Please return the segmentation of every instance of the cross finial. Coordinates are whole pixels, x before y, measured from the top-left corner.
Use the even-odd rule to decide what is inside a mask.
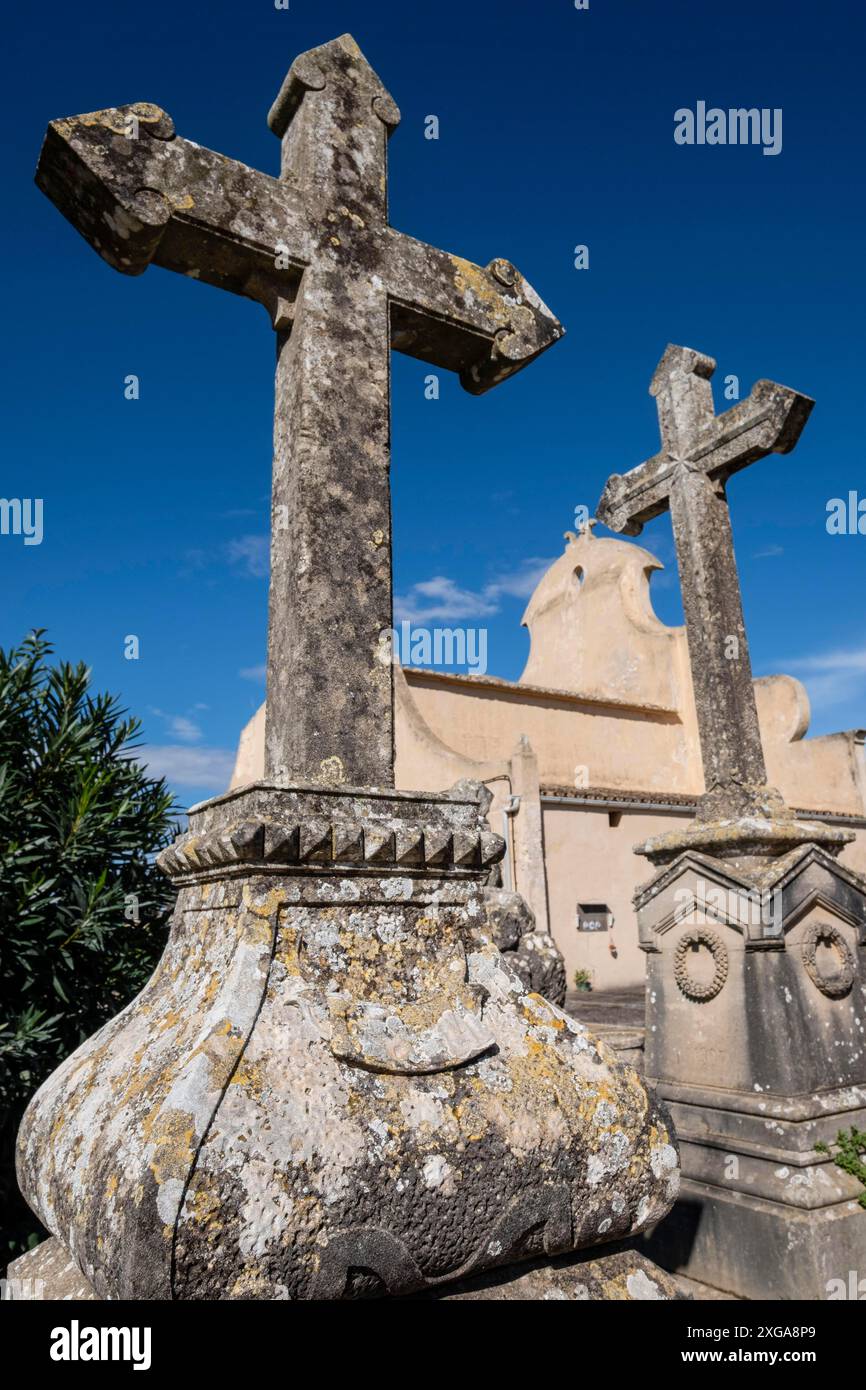
[[[351,105],[351,111],[344,108],[341,119],[347,124],[350,115],[357,121],[371,112],[389,128],[395,128],[401,120],[400,112],[392,97],[367,61],[352,34],[347,34],[298,56],[293,62],[268,115],[268,126],[280,138],[284,137],[307,92],[324,90],[327,85],[340,84]]]
[[[667,452],[674,458],[684,457],[691,441],[712,423],[714,413],[712,391],[710,380],[716,368],[715,360],[692,349],[669,344],[656,369],[650,387],[650,394],[656,399],[662,443]]]

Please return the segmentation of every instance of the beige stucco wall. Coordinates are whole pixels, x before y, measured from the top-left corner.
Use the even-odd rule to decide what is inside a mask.
[[[510,751],[522,733],[527,736],[538,758],[542,783],[573,786],[576,768],[586,768],[588,785],[695,794],[701,789],[699,761],[689,743],[686,730],[677,715],[584,700],[572,695],[504,682],[492,683],[476,677],[450,677],[445,673],[408,671],[405,676],[420,714],[433,733],[471,758],[485,760]]]
[[[644,959],[637,942],[637,929],[631,898],[638,884],[651,878],[651,866],[632,852],[634,845],[652,836],[686,824],[689,817],[663,813],[622,813],[618,826],[611,826],[608,811],[587,809],[575,802],[574,806],[544,806],[544,834],[552,931],[565,958],[569,984],[577,967],[590,970],[594,988],[627,989],[643,981]],[[613,932],[577,932],[577,902],[606,902],[614,915]],[[609,948],[612,941],[618,951],[614,958]]]

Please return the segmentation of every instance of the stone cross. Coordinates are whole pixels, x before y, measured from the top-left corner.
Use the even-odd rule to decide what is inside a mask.
[[[680,578],[706,790],[703,804],[719,815],[742,814],[755,804],[757,789],[766,789],[766,774],[726,494],[727,478],[771,452],[787,453],[795,446],[814,403],[810,398],[768,380],[756,383],[749,397],[720,416],[715,416],[710,381],[716,361],[691,349],[668,345],[651,382],[650,393],[657,399],[662,451],[626,474],[610,476],[597,509],[598,519],[615,531],[637,536],[645,523],[670,508]]]
[[[269,114],[269,127],[283,142],[279,180],[178,137],[166,112],[146,102],[52,122],[48,128],[36,182],[109,264],[128,275],[141,274],[150,262],[261,302],[269,310],[277,336],[265,776],[281,781],[394,786],[393,667],[380,636],[392,628],[390,490],[390,348],[458,373],[465,388],[477,395],[522,368],[563,334],[561,325],[510,262],[495,259],[485,269],[427,245],[388,226],[386,144],[401,114],[349,34],[296,58]]]

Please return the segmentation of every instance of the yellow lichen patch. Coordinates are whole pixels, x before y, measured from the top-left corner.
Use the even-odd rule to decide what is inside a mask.
[[[211,1005],[217,994],[220,984],[220,977],[218,973],[214,972],[210,978],[205,988],[203,996],[203,1002],[205,1006]]]
[[[522,1011],[524,1016],[530,1024],[553,1028],[561,1032],[566,1026],[565,1021],[543,997],[535,992],[524,996],[522,1003]]]
[[[87,127],[102,126],[116,134],[129,135],[131,124],[131,116],[141,122],[148,124],[157,124],[165,115],[162,109],[150,103],[136,103],[130,108],[128,113],[118,109],[105,109],[81,115],[64,124],[79,124]]]
[[[244,1040],[230,1020],[224,1018],[189,1055],[189,1061],[200,1055],[206,1058],[212,1069],[210,1084],[216,1089],[220,1089],[233,1070],[244,1046]]]
[[[231,1078],[231,1085],[241,1087],[248,1091],[252,1099],[260,1102],[266,1079],[258,1063],[241,1061]]]
[[[593,1084],[593,1089],[581,1102],[580,1108],[583,1117],[591,1121],[602,1131],[612,1129],[612,1122],[606,1122],[598,1113],[602,1105],[614,1107],[618,1115],[620,1108],[620,1098],[609,1080],[602,1080]]]
[[[626,1275],[621,1275],[608,1276],[604,1281],[604,1296],[607,1301],[631,1301],[631,1295],[628,1289]]]
[[[280,932],[276,952],[276,959],[289,976],[299,976],[301,972],[298,950],[298,933],[296,928],[285,925]]]
[[[187,1176],[194,1157],[193,1147],[194,1125],[192,1117],[187,1111],[159,1111],[147,1116],[142,1127],[146,1140],[154,1146],[154,1157],[149,1167],[159,1185],[173,1179],[183,1179]]]
[[[166,114],[162,108],[155,104],[146,102],[137,102],[132,105],[131,109],[136,116],[142,121],[148,123],[158,123]]]
[[[223,1230],[224,1223],[220,1218],[222,1208],[219,1195],[207,1189],[199,1189],[194,1194],[191,1201],[192,1220],[198,1225],[207,1229],[210,1234],[217,1235]]]
[[[175,210],[182,211],[189,210],[194,207],[194,200],[191,195],[186,194],[182,196],[176,195],[170,200]]]
[[[459,294],[475,298],[490,314],[497,325],[504,327],[510,322],[510,308],[505,303],[502,295],[490,278],[480,267],[469,261],[453,255],[448,256],[454,267],[454,284]]]
[[[453,1108],[453,1116],[459,1127],[461,1139],[466,1143],[478,1142],[484,1138],[488,1131],[488,1120],[483,1107],[483,1094],[477,1097],[468,1097],[465,1102],[457,1103]]]
[[[277,887],[259,896],[250,884],[245,883],[243,889],[243,908],[248,912],[259,918],[272,918],[285,901],[285,891]]]
[[[342,759],[334,755],[321,761],[320,768],[322,779],[326,785],[334,786],[344,784],[349,780]]]
[[[339,211],[340,216],[351,221],[356,226],[361,229],[366,228],[366,222],[360,215],[351,211],[347,206],[340,206]],[[335,214],[329,214],[328,220],[333,221],[337,220]]]
[[[158,1021],[155,1026],[155,1032],[162,1033],[177,1027],[184,1021],[180,1012],[169,1009]]]
[[[269,1300],[273,1298],[273,1287],[271,1282],[261,1270],[253,1267],[244,1269],[232,1286],[228,1296],[232,1299],[248,1299]]]

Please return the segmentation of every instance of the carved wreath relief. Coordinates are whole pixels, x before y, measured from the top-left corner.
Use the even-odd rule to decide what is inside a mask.
[[[850,991],[855,975],[855,962],[849,947],[838,928],[828,923],[817,922],[810,925],[805,931],[801,945],[802,960],[807,973],[814,984],[826,997],[840,998]],[[823,943],[834,951],[839,967],[828,974],[822,970],[818,960],[818,949]]]
[[[705,1002],[715,997],[722,989],[727,979],[729,962],[727,949],[717,933],[705,927],[698,927],[684,933],[677,944],[674,960],[674,977],[679,988],[686,997],[696,1002]],[[705,946],[713,956],[714,968],[712,978],[708,981],[698,981],[689,974],[688,959],[690,950],[701,945]]]

